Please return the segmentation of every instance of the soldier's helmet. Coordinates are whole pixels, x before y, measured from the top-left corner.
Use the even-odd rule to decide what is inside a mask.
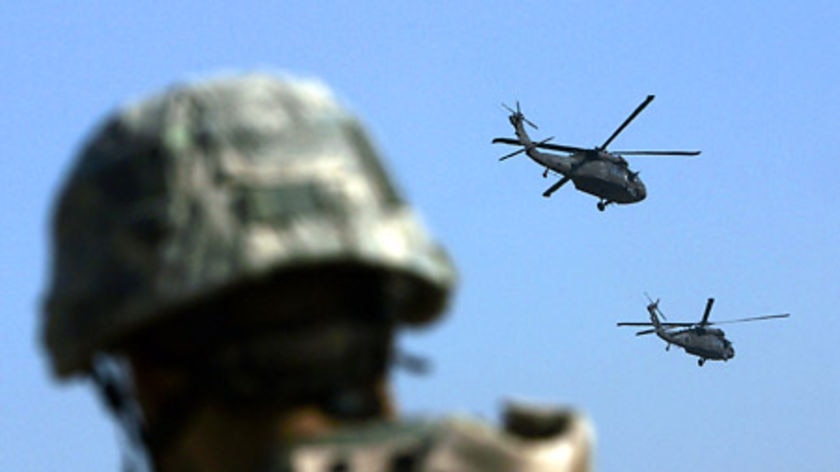
[[[161,94],[122,109],[107,118],[82,149],[57,200],[53,217],[51,278],[44,305],[43,336],[56,375],[64,377],[90,370],[95,355],[142,327],[174,313],[180,307],[246,281],[285,270],[341,263],[380,269],[403,280],[398,321],[414,326],[435,319],[445,308],[455,275],[448,256],[434,241],[388,179],[375,150],[358,120],[337,102],[321,82],[252,73],[175,86]]]

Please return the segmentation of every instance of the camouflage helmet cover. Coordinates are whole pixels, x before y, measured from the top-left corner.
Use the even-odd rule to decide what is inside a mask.
[[[335,101],[326,87],[318,82],[253,73],[179,86],[109,116],[83,149],[57,200],[53,222],[52,276],[45,304],[44,337],[56,375],[67,376],[89,368],[95,353],[173,308],[247,280],[292,267],[309,267],[336,262],[381,268],[390,273],[405,275],[409,282],[402,308],[403,321],[414,325],[435,318],[446,305],[455,272],[445,252],[431,240],[423,226],[394,190],[359,122]]]

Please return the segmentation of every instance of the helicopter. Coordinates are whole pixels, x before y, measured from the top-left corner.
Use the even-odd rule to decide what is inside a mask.
[[[513,127],[517,138],[495,138],[491,142],[522,146],[523,148],[501,157],[500,162],[523,152],[544,168],[543,177],[547,177],[550,171],[563,175],[561,179],[543,192],[543,197],[549,197],[557,190],[571,180],[577,190],[599,197],[597,207],[601,212],[610,204],[627,204],[642,201],[646,196],[646,190],[638,171],[632,171],[623,156],[635,155],[642,156],[698,156],[701,151],[608,151],[607,147],[650,103],[654,99],[655,95],[648,95],[645,99],[611,135],[602,145],[590,149],[549,143],[554,137],[536,142],[532,141],[524,128],[523,122],[537,130],[539,128],[525,117],[521,111],[518,101],[515,110],[505,104],[501,105],[510,112],[509,120]],[[565,155],[541,152],[539,148],[566,153]]]
[[[655,333],[659,337],[667,343],[666,350],[669,350],[672,344],[682,347],[688,354],[698,356],[698,366],[703,366],[706,360],[720,360],[727,361],[735,356],[733,345],[725,336],[723,330],[716,328],[708,328],[712,325],[783,318],[790,317],[790,313],[754,317],[714,322],[707,321],[715,299],[708,298],[702,318],[699,323],[683,322],[663,322],[659,319],[667,320],[658,307],[659,299],[655,301],[649,300],[647,307],[651,322],[619,322],[616,326],[653,326],[653,328],[643,330],[636,333],[637,336]]]

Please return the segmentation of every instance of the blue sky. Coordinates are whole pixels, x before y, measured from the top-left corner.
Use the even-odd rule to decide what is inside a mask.
[[[0,6],[0,130],[2,213],[0,291],[0,470],[117,470],[120,452],[113,426],[86,384],[52,382],[38,338],[38,308],[48,268],[47,223],[53,195],[85,135],[112,108],[169,84],[222,71],[265,69],[323,78],[365,120],[403,190],[454,257],[462,278],[448,320],[432,329],[403,336],[403,347],[434,360],[435,371],[427,378],[396,374],[396,390],[405,414],[437,416],[462,411],[494,421],[502,401],[511,396],[572,405],[587,413],[596,426],[598,470],[839,470],[840,385],[837,310],[839,278],[840,116],[840,6],[835,2],[700,2],[679,8],[671,2],[419,2],[331,2],[327,7],[308,2],[179,2],[177,6],[141,7],[132,2],[30,2]],[[524,157],[497,162],[511,148],[490,145],[492,137],[513,135],[500,103],[520,101],[527,116],[541,127],[532,137],[585,147],[600,144],[648,93],[658,97],[611,147],[703,149],[700,158],[634,158],[629,161],[648,186],[647,201],[597,212],[594,198],[566,187],[545,200],[540,193],[554,181],[541,178],[541,169]],[[662,299],[661,307],[674,321],[699,319],[707,296],[717,298],[712,320],[782,312],[793,313],[789,319],[724,327],[737,352],[729,363],[709,362],[702,368],[681,351],[615,327],[617,320],[644,320],[645,292]]]

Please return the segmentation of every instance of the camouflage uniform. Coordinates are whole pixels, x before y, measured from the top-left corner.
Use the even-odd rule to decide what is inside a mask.
[[[360,471],[427,472],[577,472],[590,470],[592,433],[586,420],[571,410],[512,403],[507,405],[505,430],[500,430],[469,417],[455,416],[428,423],[414,422],[383,423],[349,429],[315,440],[301,441],[282,452],[269,470],[301,472],[320,472],[334,470]]]
[[[270,400],[298,401],[320,392],[345,392],[370,381],[394,360],[391,344],[395,327],[423,325],[438,318],[446,307],[456,274],[445,251],[436,244],[387,178],[374,149],[358,121],[335,102],[327,88],[318,82],[251,74],[173,87],[161,94],[116,112],[97,130],[82,151],[58,198],[53,221],[52,277],[44,308],[44,339],[56,376],[91,375],[118,416],[129,415],[126,395],[100,366],[103,360],[141,343],[140,354],[162,363],[173,362],[201,372],[191,393],[208,392],[245,403]],[[434,423],[390,423],[352,429],[280,449],[269,461],[272,470],[317,470],[342,461],[346,470],[559,470],[582,457],[579,448],[588,442],[583,421],[565,412],[513,409],[512,435],[458,419]],[[340,274],[346,281],[367,280],[364,295],[342,294],[354,308],[327,322],[318,321],[301,330],[316,299],[280,321],[279,328],[241,334],[233,313],[219,313],[218,306],[232,307],[245,298],[271,299],[273,290],[289,279],[317,281],[321,274]],[[289,295],[271,302],[281,307],[295,306],[297,299]],[[341,295],[342,288],[324,287],[322,300]],[[154,435],[140,431],[145,448],[156,448]],[[393,458],[405,457],[409,468],[393,468]],[[342,403],[328,395],[327,404]],[[560,454],[572,445],[576,453]],[[178,406],[189,405],[189,394]]]

